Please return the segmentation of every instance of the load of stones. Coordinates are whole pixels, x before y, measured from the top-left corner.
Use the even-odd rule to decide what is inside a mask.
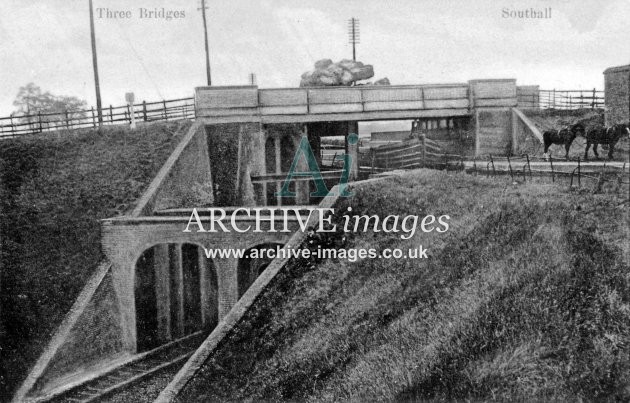
[[[357,83],[360,81],[369,79],[374,76],[374,70],[372,65],[363,64],[362,62],[345,59],[335,63],[330,59],[323,59],[315,63],[315,69],[304,73],[301,77],[300,87],[327,86],[334,86],[369,85],[390,85],[389,79],[385,78],[373,82]]]

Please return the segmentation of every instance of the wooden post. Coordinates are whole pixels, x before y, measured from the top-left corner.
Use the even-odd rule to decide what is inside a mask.
[[[65,113],[66,127],[68,130],[70,126],[69,125],[69,116],[68,111],[66,108]]]
[[[168,115],[166,107],[166,102],[167,101],[163,100],[163,107],[165,120],[168,121]]]
[[[555,109],[556,105],[556,91],[554,87],[553,91],[553,95],[552,108]]]
[[[109,108],[110,112],[110,122],[112,123],[114,122],[113,117],[113,108],[111,104],[110,104]]]
[[[99,126],[102,125],[103,120],[102,117],[102,111],[99,79],[96,46],[94,23],[93,9],[92,0],[89,0],[90,31],[91,33],[91,46],[92,50],[93,66],[95,86],[96,98],[98,114],[98,118]]]
[[[146,102],[147,101],[143,100],[143,118],[146,123],[147,120],[147,115]]]
[[[93,124],[93,127],[96,128],[96,120],[94,111],[94,107],[91,107],[91,111]]]
[[[41,115],[41,111],[38,111],[38,118],[39,132],[41,133],[43,130]]]
[[[208,35],[207,30],[206,9],[205,0],[202,0],[202,4],[201,7],[204,30],[204,40],[206,59],[206,65],[207,85],[210,86],[212,85],[211,80],[211,71],[209,53]]]
[[[13,135],[15,130],[13,119],[13,114],[11,114],[10,117],[11,131]]]
[[[425,168],[426,166],[426,137],[425,133],[421,133],[420,135],[420,139],[422,143],[422,167]]]
[[[595,109],[596,101],[596,88],[593,88],[593,95],[592,102],[591,107],[592,105],[592,109]]]
[[[374,148],[370,148],[371,158],[371,174],[375,173],[374,172],[375,163],[375,159],[376,155],[375,154],[375,150]],[[625,165],[624,166],[625,168]]]

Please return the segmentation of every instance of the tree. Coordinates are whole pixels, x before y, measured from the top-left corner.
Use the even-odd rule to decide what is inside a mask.
[[[66,116],[70,119],[85,117],[85,113],[83,110],[87,108],[87,102],[72,96],[56,96],[48,92],[43,92],[41,88],[33,83],[28,83],[27,85],[20,87],[13,105],[18,108],[15,113],[17,115],[24,115],[23,120],[29,122],[39,121],[37,115],[41,113],[41,121],[46,122],[57,122],[66,120]]]

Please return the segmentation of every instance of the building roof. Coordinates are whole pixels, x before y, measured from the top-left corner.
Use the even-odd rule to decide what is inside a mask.
[[[604,71],[604,74],[620,72],[624,72],[626,71],[630,72],[630,64],[628,65],[613,67],[611,67],[609,68]]]

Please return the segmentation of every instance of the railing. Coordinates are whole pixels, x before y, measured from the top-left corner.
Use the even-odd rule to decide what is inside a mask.
[[[96,109],[91,108],[83,110],[17,115],[0,118],[0,138],[66,129],[89,128],[98,128],[98,114]],[[195,119],[194,97],[155,102],[143,102],[134,105],[134,113],[136,121],[140,122],[163,121],[183,119]],[[111,106],[102,108],[103,124],[108,125],[127,123],[131,123],[131,106]]]
[[[538,104],[540,108],[559,109],[581,109],[586,108],[595,109],[604,107],[604,91],[596,90],[595,88],[592,90],[540,90],[538,96]]]
[[[569,188],[573,188],[575,183],[577,188],[581,188],[583,179],[592,179],[595,183],[594,192],[601,192],[604,183],[616,183],[618,186],[616,190],[618,192],[621,185],[630,185],[630,182],[626,180],[628,173],[626,170],[627,163],[625,161],[621,167],[609,165],[605,163],[601,166],[583,165],[580,158],[576,160],[577,165],[569,171],[560,169],[554,165],[554,159],[550,157],[547,162],[548,166],[533,169],[529,155],[525,154],[521,156],[505,157],[500,157],[489,155],[487,160],[480,161],[476,159],[473,162],[473,166],[466,169],[468,173],[476,174],[480,173],[484,174],[488,177],[492,176],[509,175],[512,181],[522,178],[523,181],[532,180],[534,176],[539,177],[550,177],[553,182],[563,177],[570,179]]]

